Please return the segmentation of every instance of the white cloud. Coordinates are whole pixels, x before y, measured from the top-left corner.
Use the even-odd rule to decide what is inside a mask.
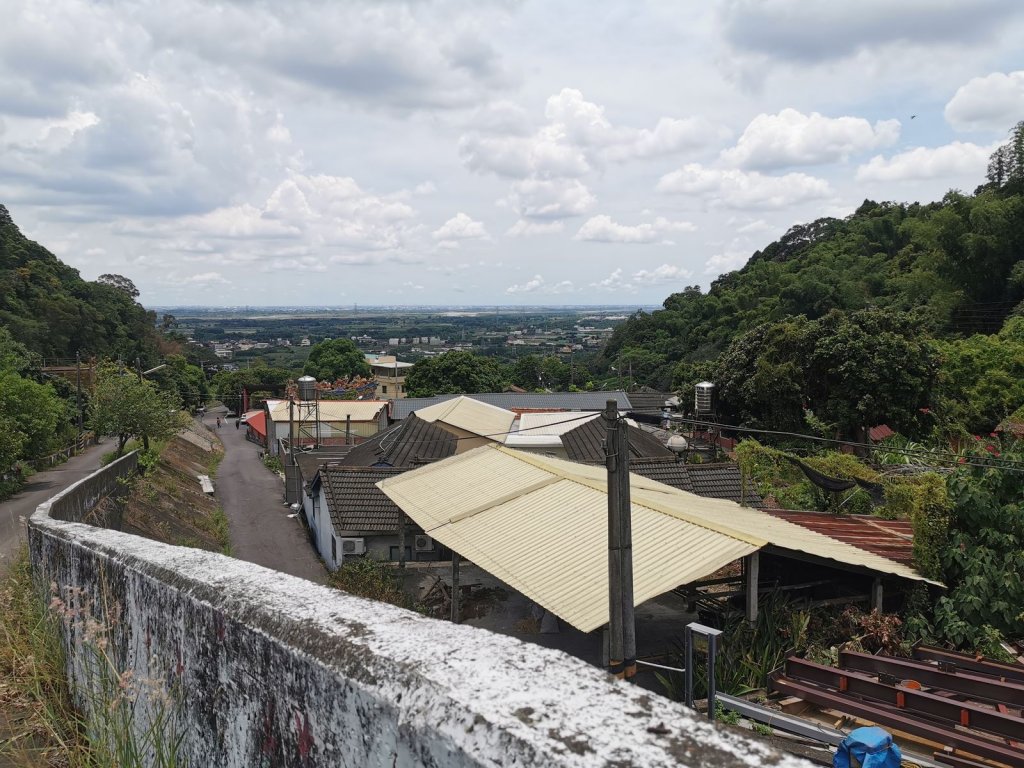
[[[995,147],[985,147],[957,141],[943,146],[933,148],[919,147],[889,157],[877,156],[857,169],[856,181],[873,182],[898,182],[928,179],[957,178],[973,178],[977,184],[982,180],[986,171],[989,157]]]
[[[196,274],[189,277],[180,278],[181,282],[189,284],[203,285],[218,284],[230,284],[230,281],[225,278],[218,272],[213,271]]]
[[[628,279],[623,279],[623,270],[617,267],[608,277],[590,284],[590,287],[607,292],[614,292],[625,289],[630,290],[635,290],[635,288],[629,284]]]
[[[529,178],[514,183],[509,200],[510,204],[522,218],[530,219],[553,220],[582,215],[597,201],[584,184],[574,179],[548,180]]]
[[[541,235],[554,234],[561,232],[564,227],[564,223],[558,220],[552,221],[532,221],[524,219],[519,219],[506,231],[506,235],[513,237],[525,237]]]
[[[743,266],[749,258],[749,254],[735,251],[725,251],[725,252],[713,255],[705,263],[704,273],[708,275],[718,275],[733,271]]]
[[[607,161],[621,162],[670,154],[705,145],[721,136],[722,132],[704,118],[660,118],[653,129],[638,129],[613,125],[607,118],[603,107],[585,99],[579,90],[564,87],[560,92],[549,97],[545,107],[547,123],[531,134],[524,130],[525,114],[504,101],[489,110],[480,110],[475,117],[474,130],[463,135],[459,143],[459,153],[465,165],[472,170],[514,178],[533,176],[544,178],[580,178]],[[495,119],[495,113],[503,115],[503,119]]]
[[[827,198],[831,195],[830,185],[825,180],[800,173],[789,173],[782,176],[768,176],[755,172],[746,172],[736,169],[718,169],[708,168],[696,163],[690,163],[679,169],[662,176],[657,185],[657,190],[661,192],[700,196],[715,204],[739,209],[754,208],[772,209],[783,208],[802,202]]]
[[[544,278],[539,274],[534,276],[531,280],[521,284],[515,284],[506,288],[506,293],[510,294],[523,293],[531,293],[539,290],[544,284]]]
[[[745,168],[770,169],[796,165],[813,165],[844,161],[852,155],[890,145],[896,142],[900,133],[900,122],[896,120],[879,121],[872,126],[866,119],[846,116],[835,118],[826,117],[816,112],[806,115],[792,108],[786,108],[775,114],[760,114],[750,122],[735,146],[722,152],[722,159],[728,163]]]
[[[824,2],[817,0],[726,0],[717,6],[725,39],[740,56],[751,52],[806,65],[848,57],[863,51],[898,45],[963,44],[985,38],[995,32],[1020,10],[1019,4],[1005,0],[975,0],[968,4],[957,0],[862,0],[858,3]]]
[[[561,294],[570,293],[575,290],[574,284],[568,280],[563,280],[553,284],[548,284],[541,275],[537,274],[527,282],[510,286],[506,289],[506,294],[538,293],[549,294]]]
[[[959,87],[944,109],[944,116],[948,123],[956,129],[962,131],[984,130],[1007,131],[1024,117],[1024,69],[1007,73],[995,72],[983,77],[976,77]]]
[[[634,283],[647,284],[662,284],[676,282],[683,280],[690,277],[692,273],[688,270],[675,265],[663,264],[651,270],[641,270],[633,274],[632,279]]]
[[[652,222],[646,222],[633,226],[618,224],[608,216],[602,214],[591,218],[583,224],[574,237],[575,240],[591,241],[611,243],[625,243],[648,244],[662,241],[663,234],[670,232],[691,232],[696,230],[696,226],[689,222],[675,222],[659,217]]]
[[[463,212],[459,212],[432,233],[433,239],[441,241],[453,241],[471,239],[491,240],[482,222],[476,221]]]

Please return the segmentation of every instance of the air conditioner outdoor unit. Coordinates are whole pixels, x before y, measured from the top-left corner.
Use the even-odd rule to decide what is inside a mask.
[[[415,535],[414,547],[416,552],[430,552],[434,550],[434,541],[430,536],[424,535]]]
[[[343,555],[360,555],[365,554],[365,542],[364,538],[341,538],[341,550]]]

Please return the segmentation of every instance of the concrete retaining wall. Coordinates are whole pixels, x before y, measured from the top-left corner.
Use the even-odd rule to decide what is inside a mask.
[[[33,571],[73,612],[84,607],[109,628],[109,646],[121,667],[143,682],[136,726],[144,727],[149,708],[168,690],[176,700],[183,752],[193,766],[349,766],[391,768],[398,766],[804,766],[803,761],[775,755],[759,743],[714,728],[679,705],[609,677],[600,671],[566,655],[481,630],[430,619],[392,606],[361,599],[221,555],[159,543],[78,522],[101,495],[135,466],[131,455],[84,480],[38,508],[28,524]],[[72,623],[66,634],[70,674],[83,702],[87,702],[88,634]]]

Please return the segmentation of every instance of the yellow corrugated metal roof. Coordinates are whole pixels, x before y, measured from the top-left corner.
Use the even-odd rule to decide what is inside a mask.
[[[510,431],[516,416],[514,412],[464,396],[461,396],[415,411],[416,416],[426,422],[440,422],[476,435],[485,436],[502,443],[506,434]]]
[[[498,446],[486,446],[383,481],[377,485],[427,533],[579,629],[590,632],[608,622],[606,469],[516,451]],[[910,579],[925,580],[911,568],[733,502],[698,496],[631,474],[631,487],[635,602],[639,604],[676,587],[703,578],[736,559],[770,545]]]
[[[565,412],[525,413],[520,416],[519,429],[524,435],[541,436],[559,436],[585,423],[590,420],[601,416],[601,412]]]
[[[319,421],[324,422],[344,422],[349,415],[352,421],[375,421],[379,416],[381,410],[387,407],[387,401],[327,400],[320,400],[319,405]],[[271,420],[275,422],[289,422],[289,401],[279,401],[271,408],[270,413]],[[295,419],[312,418],[308,415],[312,402],[303,402],[301,412],[299,402],[295,407]]]

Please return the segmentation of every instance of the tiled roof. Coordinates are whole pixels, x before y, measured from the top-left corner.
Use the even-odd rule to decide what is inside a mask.
[[[659,413],[665,408],[665,403],[669,398],[673,397],[673,393],[669,392],[631,392],[627,394],[634,411],[650,412]]]
[[[701,496],[727,499],[750,506],[761,507],[761,500],[752,482],[748,482],[745,490],[738,463],[711,463],[705,464],[686,465],[693,488],[693,492]]]
[[[375,532],[391,532],[397,529],[400,510],[375,484],[380,481],[400,474],[406,470],[390,468],[344,467],[333,464],[329,464],[320,468],[318,479],[324,490],[330,517],[336,531]]]
[[[369,466],[412,467],[447,457],[455,453],[458,443],[452,434],[436,424],[424,421],[414,414],[390,428],[353,448],[341,463],[345,466]]]
[[[762,501],[755,488],[748,486],[744,491],[739,465],[734,463],[718,463],[698,465],[681,464],[674,461],[631,459],[630,471],[673,487],[705,497],[723,499],[753,507],[762,507]]]
[[[631,472],[684,491],[695,492],[687,470],[687,466],[672,459],[635,459],[631,457],[629,469]]]
[[[562,444],[569,460],[584,463],[602,462],[605,456],[604,445],[607,438],[606,426],[602,419],[592,419],[561,435]],[[674,454],[653,436],[636,427],[630,426],[628,431],[631,457],[656,457],[671,458]]]
[[[630,410],[632,406],[628,395],[621,391],[602,392],[528,393],[507,392],[503,393],[482,393],[470,394],[465,396],[509,410],[549,410],[553,409],[566,410],[603,410],[608,399],[615,400],[619,409],[625,411]],[[409,398],[390,401],[390,417],[393,421],[404,419],[414,411],[456,398],[459,394],[447,394],[426,398]]]
[[[295,459],[304,483],[311,482],[321,466],[326,463],[335,463],[341,461],[352,448],[348,446],[332,446],[329,448],[310,451],[300,451],[296,453]]]
[[[913,567],[913,527],[911,522],[886,520],[870,515],[835,515],[831,513],[781,510],[772,509],[767,512],[775,517],[823,534],[870,552]]]
[[[869,428],[868,433],[870,440],[874,442],[879,442],[894,435],[895,433],[888,425],[882,424]]]

